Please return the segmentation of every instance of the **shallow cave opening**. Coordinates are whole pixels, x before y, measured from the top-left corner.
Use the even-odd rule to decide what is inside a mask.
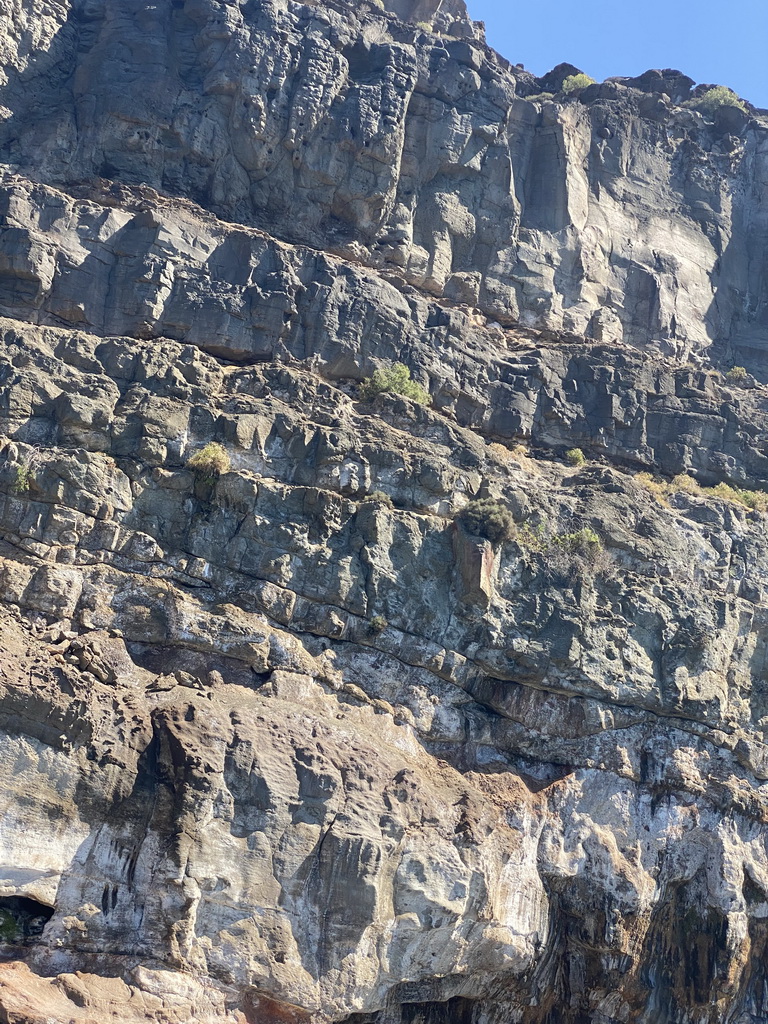
[[[474,1002],[463,997],[455,997],[443,1002],[404,1003],[401,1008],[401,1015],[403,1024],[472,1024],[475,1008]]]
[[[31,898],[23,896],[0,897],[0,944],[13,945],[23,945],[33,941],[39,937],[54,914],[54,908]]]
[[[443,1002],[429,1001],[421,1003],[401,1003],[399,1007],[401,1024],[472,1024],[477,1006],[473,1001],[462,997],[453,997]],[[392,1009],[386,1015],[380,1011],[371,1013],[355,1013],[346,1018],[343,1024],[380,1024],[382,1019],[392,1020]]]

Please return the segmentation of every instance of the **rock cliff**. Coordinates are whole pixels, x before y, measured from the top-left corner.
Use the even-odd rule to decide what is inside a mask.
[[[766,282],[768,123],[761,110],[726,108],[710,119],[684,105],[695,83],[670,70],[561,93],[567,65],[539,81],[489,50],[460,0],[294,3],[281,0],[13,0],[0,15],[0,766],[0,1021],[182,1024],[754,1024],[768,1020],[768,623]],[[361,381],[396,360],[430,393],[428,406],[391,392],[364,398]],[[496,501],[515,522],[495,539],[471,533],[458,513],[476,498]],[[222,460],[208,469],[190,459],[213,443]]]

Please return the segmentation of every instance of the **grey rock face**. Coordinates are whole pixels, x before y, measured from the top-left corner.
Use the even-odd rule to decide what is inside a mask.
[[[445,1024],[705,1024],[766,1021],[768,699],[766,695],[768,544],[759,496],[692,484],[767,488],[763,273],[765,124],[737,111],[710,123],[683,107],[693,83],[673,70],[595,85],[571,100],[530,99],[576,70],[562,66],[541,82],[488,51],[460,0],[324,4],[25,0],[0,13],[0,211],[0,769],[0,1014],[13,1023],[118,1019],[166,1024]],[[390,393],[362,403],[357,385],[385,361],[403,361],[432,397],[430,408]],[[503,543],[468,534],[454,518],[471,498],[495,498],[514,515],[514,535]],[[230,464],[196,471],[189,458],[215,442]],[[726,379],[712,367],[737,356],[755,372]],[[564,454],[580,446],[586,464],[566,468]],[[661,485],[640,471],[683,477]]]
[[[736,123],[707,123],[700,114],[674,106],[690,91],[690,80],[672,71],[610,82],[562,102],[523,99],[538,88],[531,76],[509,66],[483,45],[458,2],[352,7],[340,2],[318,6],[267,2],[105,3],[80,0],[64,4],[21,4],[6,44],[4,102],[8,109],[0,141],[8,162],[22,172],[59,185],[101,176],[190,198],[224,218],[260,226],[283,238],[345,253],[371,266],[396,268],[413,284],[436,295],[469,297],[494,319],[614,338],[688,359],[691,354],[747,364],[762,373],[767,297],[762,269],[768,214],[761,183],[766,178],[766,126],[763,120],[724,110]]]
[[[9,227],[0,241],[0,258],[6,271],[3,309],[15,317],[49,326],[64,322],[105,335],[176,338],[221,358],[246,363],[275,360],[307,360],[329,380],[362,379],[382,360],[404,360],[429,387],[437,407],[460,423],[502,440],[526,440],[545,447],[578,445],[640,468],[656,468],[670,475],[693,470],[707,484],[723,479],[753,486],[768,479],[768,468],[761,438],[766,429],[763,392],[727,387],[719,377],[669,358],[651,357],[604,337],[599,344],[575,337],[504,328],[463,304],[436,300],[409,287],[399,275],[383,276],[328,254],[279,242],[259,231],[220,223],[192,208],[144,190],[112,189],[89,191],[90,199],[71,199],[51,189],[9,176],[0,194]],[[42,206],[47,212],[44,226],[36,214]]]

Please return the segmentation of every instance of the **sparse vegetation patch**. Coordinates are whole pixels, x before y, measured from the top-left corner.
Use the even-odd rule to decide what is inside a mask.
[[[734,487],[725,483],[720,483],[712,488],[703,488],[702,492],[722,499],[734,504],[738,504],[753,510],[764,511],[768,510],[768,494],[761,491],[756,491]]]
[[[368,493],[363,499],[363,502],[376,502],[384,504],[390,509],[394,507],[392,499],[388,494],[379,490]]]
[[[16,468],[13,481],[11,488],[12,493],[19,495],[28,492],[32,474],[31,467],[27,464],[21,464]]]
[[[528,524],[524,524],[518,527],[516,531],[515,538],[518,544],[525,549],[534,552],[542,552],[547,548],[550,542],[546,523],[542,523],[537,526],[533,527]]]
[[[677,493],[685,493],[707,498],[714,497],[751,510],[768,511],[768,493],[758,490],[752,490],[741,488],[722,482],[712,487],[704,487],[687,474],[679,474],[669,481],[654,477],[648,473],[640,473],[634,478],[640,483],[662,504],[666,505],[670,496]]]
[[[584,526],[569,532],[555,532],[551,525],[545,521],[534,527],[526,524],[517,528],[515,539],[524,550],[541,556],[546,571],[565,578],[574,574],[594,576],[607,572],[613,563],[600,537],[592,527]]]
[[[29,491],[33,478],[34,465],[38,457],[39,453],[37,448],[32,448],[23,459],[20,464],[16,467],[10,489],[12,494],[18,495],[25,494]]]
[[[18,925],[12,914],[4,909],[0,909],[0,942],[5,943],[12,943],[16,941],[18,937]]]
[[[577,531],[556,535],[553,539],[553,543],[559,547],[573,554],[589,555],[602,549],[602,544],[597,533],[589,527],[583,527]]]
[[[528,450],[526,446],[519,443],[511,447],[499,442],[491,442],[487,447],[488,452],[500,463],[505,465],[512,461],[518,462],[528,456]]]

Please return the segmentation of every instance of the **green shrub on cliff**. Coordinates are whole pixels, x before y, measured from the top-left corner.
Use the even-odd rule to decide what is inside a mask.
[[[514,520],[510,511],[500,503],[490,498],[472,500],[462,509],[458,513],[455,518],[469,534],[485,538],[496,543],[511,539],[515,531]]]
[[[10,487],[10,492],[15,495],[27,494],[34,479],[34,470],[39,458],[39,449],[36,447],[31,447],[21,459],[20,463],[15,467]]]
[[[640,483],[663,505],[668,504],[667,498],[674,494],[684,493],[706,498],[715,497],[745,508],[762,512],[768,511],[768,492],[736,487],[724,482],[719,483],[712,487],[703,487],[692,477],[682,472],[669,481],[653,477],[648,473],[640,473],[634,478]]]
[[[570,94],[579,90],[583,89],[592,84],[595,84],[595,80],[589,76],[583,73],[567,76],[562,84],[561,91],[566,94]]]
[[[746,114],[747,109],[743,101],[730,89],[724,86],[715,86],[704,93],[700,96],[688,101],[685,105],[697,110],[707,116],[713,116],[720,108],[728,106],[736,107]]]
[[[29,489],[32,473],[31,466],[25,463],[23,463],[16,468],[13,481],[11,485],[11,492],[16,495],[26,493]]]
[[[575,532],[556,535],[553,539],[554,544],[572,554],[589,555],[594,555],[602,549],[602,543],[597,533],[591,527],[584,527]]]
[[[763,511],[768,510],[768,493],[735,487],[724,483],[719,483],[712,488],[702,489],[703,493],[721,498],[733,504],[741,505],[752,510]]]
[[[734,366],[726,372],[725,379],[728,384],[734,386],[741,386],[747,382],[749,376],[747,370],[742,366]]]
[[[0,943],[15,943],[19,937],[19,932],[18,923],[10,912],[4,909],[0,909]]]
[[[412,380],[409,368],[404,363],[395,362],[385,367],[376,369],[371,377],[362,382],[359,389],[361,400],[370,401],[379,394],[387,392],[402,395],[422,405],[429,405],[430,397],[427,391],[417,382]]]
[[[609,553],[604,547],[600,537],[591,527],[585,526],[572,532],[562,533],[553,536],[542,554],[547,572],[554,578],[566,579],[583,578],[593,578],[610,574],[613,570],[613,561]]]

